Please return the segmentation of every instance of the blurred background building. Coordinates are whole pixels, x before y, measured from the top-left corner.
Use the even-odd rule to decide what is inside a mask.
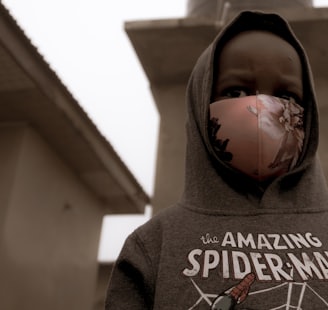
[[[105,138],[99,132],[74,98],[31,43],[5,8],[0,3],[0,130],[2,169],[0,177],[1,225],[0,250],[1,286],[0,309],[11,310],[23,309],[28,310],[44,309],[53,310],[102,310],[111,264],[99,263],[97,257],[102,218],[104,214],[125,213],[142,213],[150,199]],[[184,94],[189,75],[199,55],[228,21],[239,11],[245,9],[257,9],[267,11],[275,11],[285,16],[307,50],[313,70],[319,105],[321,121],[320,157],[328,177],[328,108],[327,104],[328,48],[324,29],[328,29],[328,8],[314,8],[312,1],[258,0],[241,1],[189,0],[187,4],[187,16],[177,19],[130,21],[126,22],[125,29],[148,78],[153,96],[161,118],[154,194],[150,201],[155,213],[175,202],[183,190],[185,138],[184,128],[185,120]]]
[[[95,126],[31,43],[4,7],[0,4],[0,155],[1,162],[0,185],[0,233],[0,310],[33,309],[93,309],[95,301],[99,264],[97,258],[101,225],[104,214],[143,212],[149,198],[103,136],[98,131]]]

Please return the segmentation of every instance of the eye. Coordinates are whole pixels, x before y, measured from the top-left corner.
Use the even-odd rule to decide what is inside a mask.
[[[230,98],[236,98],[248,96],[248,92],[244,88],[238,87],[233,87],[225,90],[221,93],[221,97]]]

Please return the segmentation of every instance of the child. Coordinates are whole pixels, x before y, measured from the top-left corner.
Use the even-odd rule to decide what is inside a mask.
[[[112,273],[106,301],[106,309],[276,309],[280,308],[315,309],[328,309],[328,235],[326,231],[328,220],[328,197],[326,185],[316,154],[318,142],[318,116],[310,69],[303,49],[284,20],[277,15],[254,12],[243,12],[225,28],[200,57],[192,73],[187,90],[188,115],[187,124],[187,144],[185,189],[181,199],[176,205],[163,211],[137,230],[127,239]]]

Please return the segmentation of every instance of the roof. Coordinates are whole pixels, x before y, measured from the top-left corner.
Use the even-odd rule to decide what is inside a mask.
[[[30,41],[4,6],[0,4],[0,105],[0,122],[26,122],[35,128],[53,148],[56,152],[73,170],[101,201],[104,208],[104,213],[136,213],[143,212],[145,205],[150,201],[148,196],[111,146],[65,86]]]

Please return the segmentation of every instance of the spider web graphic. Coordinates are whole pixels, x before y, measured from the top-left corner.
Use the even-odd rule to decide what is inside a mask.
[[[256,291],[250,292],[248,296],[256,295],[274,291],[283,287],[286,287],[287,291],[286,303],[280,306],[268,309],[266,310],[278,310],[280,309],[289,310],[293,309],[302,310],[302,304],[305,294],[309,292],[313,294],[327,307],[324,308],[328,309],[328,301],[326,300],[317,292],[309,285],[305,282],[284,282],[284,283],[268,288]],[[211,307],[213,300],[219,295],[213,294],[204,293],[200,288],[195,282],[194,280],[190,278],[191,281],[195,289],[196,289],[200,296],[199,299],[187,310],[192,310],[196,308],[203,300]],[[301,287],[301,290],[298,297],[298,301],[297,305],[292,305],[291,301],[293,294],[293,289],[298,286]]]

